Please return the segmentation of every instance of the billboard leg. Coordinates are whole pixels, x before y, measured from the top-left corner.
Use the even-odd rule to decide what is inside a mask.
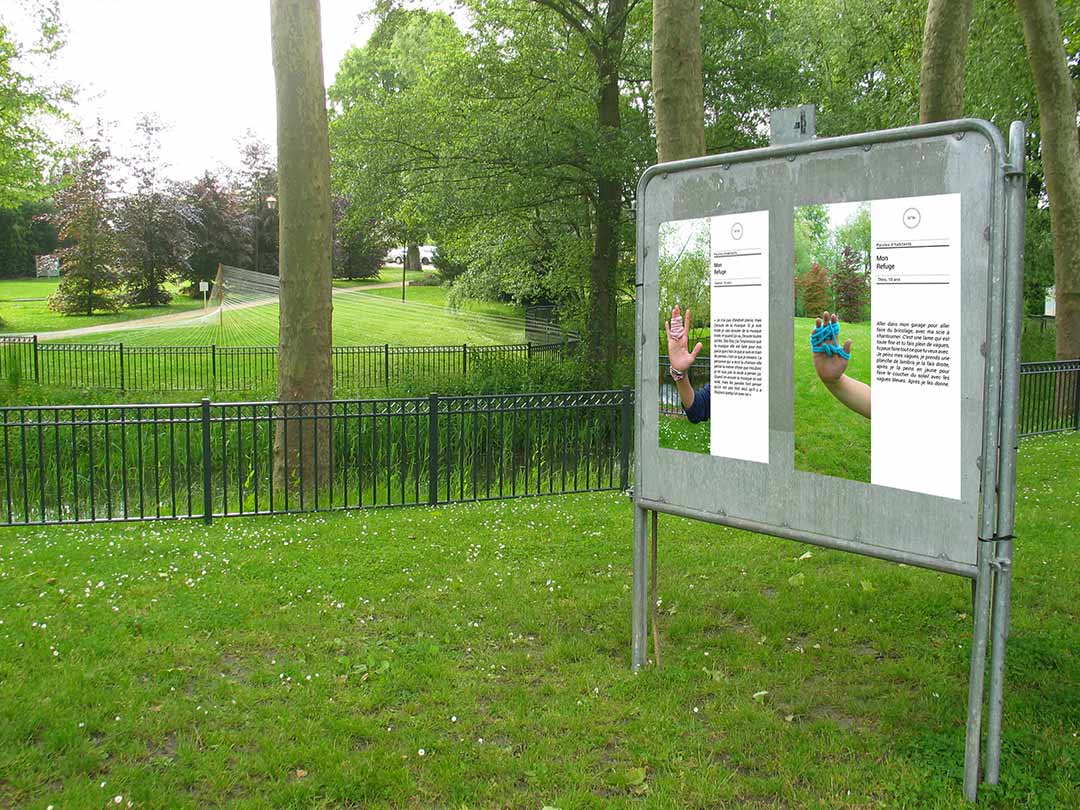
[[[976,802],[979,780],[980,755],[987,644],[989,632],[989,622],[992,574],[990,557],[994,549],[994,543],[979,540],[978,545],[976,591],[974,625],[971,654],[965,748],[964,779],[964,793],[968,801]]]
[[[985,779],[988,784],[997,784],[999,780],[1001,751],[1001,738],[1006,644],[1008,633],[1011,591],[1011,577],[1013,540],[999,540],[998,545],[991,625],[991,650],[988,707],[986,767]]]
[[[648,565],[647,510],[634,504],[634,526],[632,616],[632,670],[639,671],[644,665],[646,661],[648,612]]]

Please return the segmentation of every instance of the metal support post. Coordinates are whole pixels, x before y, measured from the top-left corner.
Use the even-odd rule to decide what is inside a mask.
[[[965,746],[964,793],[968,801],[976,801],[978,791],[987,645],[989,628],[992,575],[990,560],[995,545],[991,542],[979,540],[978,545],[976,591],[974,625],[971,653]]]
[[[993,564],[995,579],[991,625],[991,651],[989,685],[985,779],[988,784],[998,784],[1000,772],[1001,739],[1006,646],[1010,613],[1014,520],[1019,379],[1023,309],[1023,267],[1024,223],[1026,211],[1024,172],[1025,148],[1025,125],[1014,121],[1009,132],[1009,163],[1006,182],[1006,246],[1005,329],[1003,340],[1003,375],[1001,405],[1001,448],[999,465],[997,543]]]
[[[648,550],[647,523],[648,511],[634,504],[633,592],[632,597],[632,669],[637,672],[645,665],[647,648],[648,614]]]

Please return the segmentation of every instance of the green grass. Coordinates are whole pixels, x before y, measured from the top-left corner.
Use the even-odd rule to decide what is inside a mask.
[[[20,279],[0,280],[0,303],[7,303],[17,299],[27,299],[46,298],[56,290],[59,282],[58,278],[34,278],[32,279]]]
[[[660,519],[663,668],[629,673],[631,508],[621,495],[593,495],[438,508],[201,523],[2,531],[0,539],[0,806],[102,808],[117,796],[139,808],[406,807],[710,808],[721,807],[963,808],[961,777],[970,629],[970,587],[958,578],[817,549],[804,560],[801,545],[674,518]],[[1021,446],[1017,575],[1008,664],[1002,782],[983,791],[980,808],[1073,808],[1080,805],[1080,746],[1075,725],[1080,706],[1080,624],[1071,572],[1080,565],[1074,461],[1080,446],[1072,435],[1025,441]]]
[[[336,278],[332,281],[334,286],[343,288],[360,287],[378,283],[396,282],[400,284],[402,276],[402,269],[400,265],[383,265],[378,276],[370,279],[354,279]],[[428,267],[420,271],[406,271],[405,278],[407,282],[418,280],[434,275],[434,270]]]
[[[5,322],[4,331],[16,333],[40,333],[122,322],[181,312],[197,310],[202,307],[202,301],[175,294],[169,305],[162,307],[139,307],[129,308],[113,313],[98,313],[91,315],[64,315],[49,310],[45,298],[54,291],[58,283],[56,279],[0,281],[0,317]],[[42,299],[31,301],[14,301],[10,299],[32,297]],[[79,339],[85,342],[92,342],[96,337],[87,336]]]
[[[810,347],[810,335],[815,321],[809,318],[795,318],[794,387],[795,469],[866,482],[870,482],[870,421],[841,404],[825,387],[815,372]],[[853,340],[852,357],[846,372],[849,377],[870,384],[870,348],[871,323],[842,323],[840,338]]]
[[[334,295],[333,338],[335,345],[369,345],[387,343],[394,345],[488,345],[524,342],[524,322],[518,308],[498,303],[470,305],[455,310],[445,306],[445,292],[440,288],[417,288],[407,290],[407,304],[400,304],[400,288]],[[240,309],[226,309],[220,319],[212,314],[205,322],[194,321],[178,326],[159,326],[143,329],[95,334],[91,340],[101,343],[122,342],[126,345],[165,345],[272,346],[278,343],[279,308],[276,302]],[[66,342],[88,342],[89,337],[62,339]]]
[[[1025,362],[1052,361],[1056,359],[1055,333],[1055,322],[1024,318],[1021,342],[1022,346],[1022,357]]]

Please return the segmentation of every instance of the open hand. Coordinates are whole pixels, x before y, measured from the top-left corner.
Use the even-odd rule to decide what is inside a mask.
[[[693,364],[702,348],[701,342],[696,343],[692,351],[688,351],[688,339],[691,328],[691,313],[688,309],[685,313],[682,333],[673,335],[670,321],[665,321],[665,330],[668,342],[668,356],[671,367],[680,372],[687,372]],[[677,305],[673,308],[672,315],[673,319],[679,316],[681,308]]]
[[[815,369],[820,379],[826,384],[837,382],[845,373],[849,360],[839,355],[825,352],[813,352],[812,356]],[[838,323],[838,316],[825,311],[822,316],[815,321],[815,327],[819,328],[825,324],[832,323]],[[852,342],[849,338],[843,345],[843,351],[850,354]],[[824,343],[836,346],[836,338],[830,338]]]

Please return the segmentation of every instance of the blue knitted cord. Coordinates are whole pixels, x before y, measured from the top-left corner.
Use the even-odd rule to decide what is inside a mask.
[[[814,329],[811,334],[810,340],[813,353],[824,353],[830,356],[838,356],[845,360],[850,360],[850,353],[845,351],[842,347],[839,340],[840,328],[839,323],[831,322]],[[829,340],[835,341],[830,344]]]

